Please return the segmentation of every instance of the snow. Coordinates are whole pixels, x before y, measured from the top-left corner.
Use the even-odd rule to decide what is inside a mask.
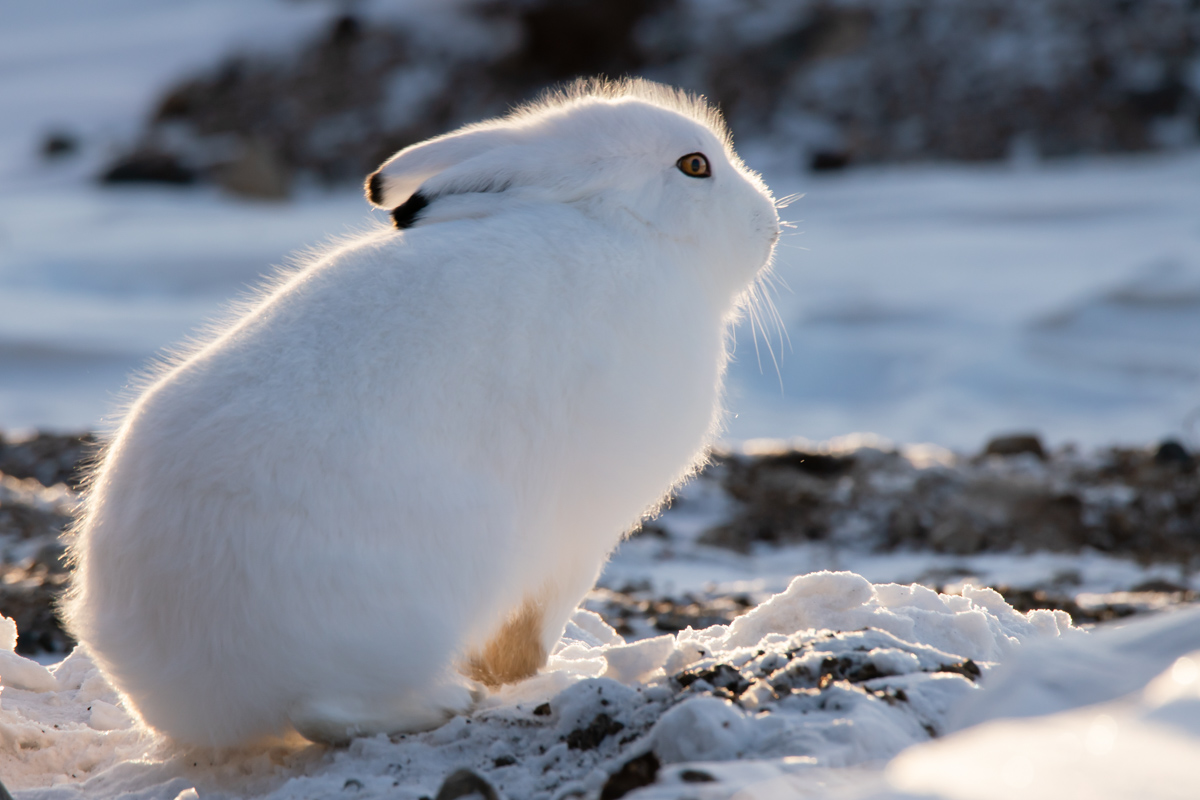
[[[1170,612],[1131,624],[1111,626],[1088,637],[1078,637],[1047,649],[1035,643],[1014,653],[989,678],[989,690],[956,710],[949,723],[953,728],[964,728],[992,719],[1038,716],[1114,700],[1142,688],[1154,677],[1200,648],[1200,608]]]
[[[1193,797],[1200,786],[1194,766],[1200,743],[1200,608],[1167,613],[1088,632],[1072,627],[1062,612],[1015,613],[992,590],[965,588],[962,595],[940,595],[924,587],[870,583],[855,574],[823,572],[795,577],[789,586],[732,623],[627,643],[592,612],[579,611],[547,668],[533,678],[485,696],[474,711],[428,733],[356,740],[347,748],[331,749],[290,740],[229,752],[181,749],[138,726],[81,648],[47,671],[11,652],[11,621],[0,620],[5,668],[20,662],[51,677],[49,684],[18,686],[0,672],[0,773],[19,798],[173,798],[191,790],[201,797],[287,798],[336,795],[409,797],[432,796],[448,774],[470,768],[508,798],[594,797],[621,766],[651,753],[660,765],[657,781],[632,795],[640,798],[731,797],[894,798]]]
[[[990,674],[985,689],[959,709],[960,724],[968,727],[956,735],[911,749],[889,764],[885,773],[892,787],[914,795],[981,800],[1019,796],[1031,798],[1085,797],[1108,798],[1130,797],[1189,798],[1200,794],[1200,775],[1195,768],[1200,747],[1200,614],[1194,608],[1063,641],[1048,649],[1036,642]]]
[[[341,790],[351,780],[361,783],[361,796],[392,791],[401,796],[432,794],[446,775],[463,765],[478,771],[508,797],[558,797],[573,787],[595,793],[622,763],[652,750],[663,765],[740,759],[782,763],[797,756],[813,766],[841,768],[880,764],[943,726],[951,707],[975,691],[974,678],[1018,642],[1083,636],[1061,612],[1016,613],[988,589],[948,597],[917,586],[873,585],[852,573],[821,573],[796,577],[787,589],[730,624],[627,643],[590,611],[578,612],[563,642],[540,675],[485,697],[473,713],[425,734],[357,740],[346,749],[328,749],[292,741],[231,753],[182,750],[139,727],[80,647],[50,671],[9,651],[1,663],[44,673],[49,683],[15,683],[3,672],[0,711],[0,771],[10,787],[28,798],[112,797],[127,792],[168,799],[193,786],[202,795],[288,797]]]

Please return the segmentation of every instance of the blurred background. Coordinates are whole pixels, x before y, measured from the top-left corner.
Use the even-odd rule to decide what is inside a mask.
[[[775,301],[784,327],[741,325],[730,380],[730,441],[767,437],[821,440],[853,432],[974,451],[995,434],[1032,431],[1050,444],[1150,444],[1169,438],[1200,446],[1200,4],[1186,0],[413,0],[407,2],[62,0],[6,5],[0,12],[0,430],[95,430],[109,423],[132,369],[186,334],[293,252],[387,219],[362,199],[361,179],[391,153],[407,144],[503,111],[554,84],[581,75],[640,75],[707,95],[725,109],[742,155],[781,196],[802,193],[782,214],[797,226],[777,253]]]

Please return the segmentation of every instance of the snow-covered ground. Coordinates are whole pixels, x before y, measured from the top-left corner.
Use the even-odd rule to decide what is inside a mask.
[[[341,751],[295,744],[238,753],[181,752],[137,729],[82,652],[48,671],[11,653],[13,632],[0,622],[0,779],[23,797],[210,796],[434,796],[447,774],[460,767],[475,769],[510,798],[596,796],[614,771],[652,751],[661,764],[657,783],[639,789],[638,798],[905,797],[1200,797],[1200,616],[1185,610],[1084,633],[1053,612],[1014,613],[997,594],[965,585],[1041,585],[1070,570],[1079,590],[1102,594],[1156,577],[1197,589],[1192,576],[1097,554],[888,555],[810,545],[737,554],[643,536],[624,545],[605,573],[606,586],[649,582],[663,592],[745,593],[765,604],[730,625],[627,642],[582,611],[546,673],[488,698],[475,714],[418,737],[362,740]],[[730,439],[803,436],[816,441],[855,430],[973,450],[1000,430],[1036,429],[1051,443],[1142,443],[1173,435],[1195,444],[1200,378],[1200,155],[1195,152],[1049,163],[875,168],[811,177],[750,142],[743,151],[779,194],[804,193],[784,214],[798,226],[779,251],[777,303],[790,338],[742,325],[730,378]],[[280,47],[325,20],[330,5],[273,1],[73,2],[10,4],[0,11],[0,428],[92,428],[102,425],[132,369],[197,325],[288,253],[381,220],[356,191],[301,186],[292,202],[275,204],[232,199],[213,189],[101,189],[91,180],[171,80],[233,46]],[[41,136],[59,128],[80,136],[81,153],[50,161],[37,156]],[[906,586],[933,573],[953,576],[952,596]],[[847,572],[793,576],[831,567]]]
[[[786,589],[730,624],[627,643],[595,614],[580,610],[542,674],[486,697],[475,711],[428,733],[361,739],[340,750],[291,741],[227,752],[180,749],[139,728],[81,649],[50,670],[11,652],[16,626],[0,618],[0,771],[23,798],[192,797],[430,797],[455,770],[470,769],[508,798],[618,797],[617,786],[645,798],[809,797],[1000,798],[1009,797],[1186,798],[1200,791],[1195,765],[1200,745],[1200,610],[1170,613],[1089,635],[1072,626],[1064,612],[1015,613],[994,590],[968,587],[954,597],[917,586],[873,585],[855,574],[822,572],[794,578]]]

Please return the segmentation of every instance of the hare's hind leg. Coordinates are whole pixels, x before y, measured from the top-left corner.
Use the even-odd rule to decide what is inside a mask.
[[[548,652],[544,644],[544,610],[541,602],[527,598],[504,622],[481,649],[470,654],[462,666],[462,671],[470,678],[491,688],[504,684],[517,682],[533,675],[547,660]]]
[[[309,698],[296,704],[289,713],[289,722],[305,738],[322,744],[343,745],[355,737],[425,731],[438,727],[456,715],[468,713],[482,695],[480,688],[454,674],[432,687],[409,693],[401,698],[382,698],[351,694],[341,695],[333,694]]]

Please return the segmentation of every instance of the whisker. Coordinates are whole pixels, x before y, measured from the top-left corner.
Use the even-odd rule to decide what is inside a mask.
[[[775,275],[770,271],[764,276],[766,279],[765,284],[766,288],[762,294],[762,299],[768,310],[770,316],[776,326],[779,338],[781,357],[784,351],[785,343],[789,351],[793,349],[790,338],[782,317],[771,294],[777,293],[774,283]]]
[[[764,343],[776,372],[781,392],[781,397],[785,393],[785,389],[782,379],[782,373],[778,358],[777,358],[769,336],[767,334],[764,326],[760,321],[760,326],[763,330],[764,336]],[[761,291],[755,293],[756,303],[762,302],[763,298]],[[760,289],[760,285],[756,285],[756,290]]]
[[[790,286],[784,277],[772,271],[770,275],[771,281],[771,286],[777,293],[780,286],[789,293],[794,295],[795,293]],[[797,248],[800,249],[808,249],[806,248]]]
[[[787,207],[796,201],[804,197],[805,193],[793,193],[778,199],[775,202],[775,206],[778,210]]]
[[[753,301],[753,292],[752,288],[747,306],[747,311],[751,326],[753,344],[755,349],[756,359],[760,372],[762,372],[762,363],[757,338],[756,324],[757,316]]]

